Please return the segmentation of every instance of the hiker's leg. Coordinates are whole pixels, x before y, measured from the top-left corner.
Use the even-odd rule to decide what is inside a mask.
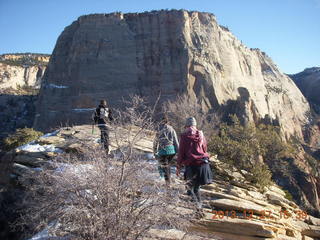
[[[198,198],[197,196],[198,192],[196,186],[195,180],[189,180],[187,183],[187,192],[191,195],[194,202],[198,202]]]
[[[108,155],[109,151],[109,132],[107,129],[104,133],[104,147]]]
[[[100,127],[101,133],[101,142],[106,151],[107,155],[109,152],[109,134],[108,130],[106,126],[102,126]]]
[[[164,177],[166,182],[166,185],[169,186],[170,184],[170,167],[168,163],[168,156],[165,156],[164,160],[165,159],[163,166],[164,173]]]
[[[170,185],[171,181],[171,168],[172,162],[174,155],[174,154],[172,155],[167,155],[166,158],[166,165],[167,163],[165,170],[165,178],[168,185]]]
[[[104,140],[103,132],[103,128],[99,126],[100,134],[100,143],[103,144]]]
[[[186,168],[187,183],[187,187],[188,195],[191,195],[194,201],[197,203],[198,207],[200,207],[201,203],[200,189],[200,185],[198,177],[199,171],[199,167],[197,166],[190,166]]]
[[[185,171],[189,171],[191,172],[187,172],[187,184],[186,182],[187,194],[191,196],[192,196],[193,200],[196,201],[197,201],[197,198],[195,194],[195,177],[191,168],[193,167],[188,167],[190,168]]]
[[[193,170],[191,166],[186,166],[185,168],[184,177],[185,182],[186,180],[186,185],[187,195],[192,196],[193,196],[193,190],[192,192],[193,185],[192,181],[193,177]]]
[[[198,202],[201,203],[200,187],[200,186],[201,185],[196,182],[194,185],[193,190]]]
[[[161,178],[164,177],[164,173],[165,173],[163,166],[165,162],[165,156],[159,156],[158,159],[158,168],[159,174]]]

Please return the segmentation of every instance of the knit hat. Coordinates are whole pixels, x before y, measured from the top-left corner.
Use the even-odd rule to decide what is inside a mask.
[[[190,126],[196,126],[197,125],[196,120],[194,117],[190,117],[186,119],[186,122],[185,126],[189,127]]]

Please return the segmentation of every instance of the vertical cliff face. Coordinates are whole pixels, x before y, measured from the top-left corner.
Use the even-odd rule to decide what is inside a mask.
[[[41,84],[41,80],[45,70],[45,66],[14,66],[1,63],[0,64],[0,88],[2,91],[6,89],[18,90],[20,88],[26,86],[34,88],[40,88]]]
[[[297,85],[301,91],[311,104],[316,112],[320,114],[320,67],[315,67],[311,68],[308,68],[301,72],[293,75],[289,75],[294,81]]]
[[[26,88],[35,89],[39,89],[41,85],[41,81],[45,71],[47,63],[49,62],[49,55],[41,54],[32,54],[28,53],[26,54],[6,54],[0,55],[0,91],[3,93],[7,93],[20,94],[16,91]]]
[[[281,73],[269,57],[259,50],[247,48],[225,28],[218,25],[213,14],[182,11],[156,11],[142,14],[123,14],[119,13],[91,15],[81,17],[65,29],[58,40],[45,75],[45,82],[41,89],[35,127],[41,130],[66,123],[81,123],[88,122],[90,112],[100,98],[107,98],[111,105],[118,105],[121,99],[131,93],[155,98],[161,93],[162,100],[175,98],[178,94],[187,93],[190,97],[198,99],[205,110],[223,110],[231,113],[235,112],[245,121],[259,121],[264,118],[272,119],[279,123],[286,135],[302,136],[302,126],[307,123],[306,115],[309,110],[309,105],[302,94],[289,77]]]

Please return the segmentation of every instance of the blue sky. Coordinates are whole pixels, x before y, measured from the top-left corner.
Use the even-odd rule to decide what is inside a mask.
[[[259,48],[270,56],[284,73],[297,73],[307,67],[320,66],[320,0],[174,0],[140,0],[136,1],[122,0],[6,0],[0,0],[0,53],[34,52],[41,53],[51,53],[58,37],[65,27],[70,24],[81,15],[93,13],[107,13],[116,11],[127,12],[140,12],[161,9],[181,9],[211,12],[217,16],[219,24],[226,26],[246,45],[251,48]]]

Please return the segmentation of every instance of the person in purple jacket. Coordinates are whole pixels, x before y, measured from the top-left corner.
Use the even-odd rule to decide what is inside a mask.
[[[177,165],[177,176],[179,176],[181,167],[185,165],[185,170],[184,177],[187,182],[188,195],[192,195],[193,199],[197,202],[198,207],[201,208],[200,186],[212,183],[213,174],[209,165],[209,155],[207,152],[207,142],[202,132],[196,128],[196,121],[194,117],[190,117],[186,119],[185,130],[181,135],[179,143],[179,147]]]

